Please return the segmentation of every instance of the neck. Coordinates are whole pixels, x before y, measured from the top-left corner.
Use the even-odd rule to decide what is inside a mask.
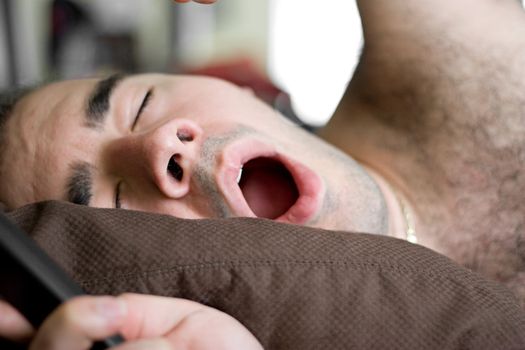
[[[366,165],[363,165],[372,178],[375,180],[383,195],[387,206],[389,220],[388,221],[388,235],[398,238],[407,240],[413,243],[417,243],[417,239],[415,227],[416,218],[414,209],[404,194],[384,177],[380,175],[377,171]]]
[[[383,194],[387,206],[389,218],[388,234],[394,237],[413,240],[413,232],[417,227],[417,232],[421,235],[421,218],[414,205],[416,199],[419,206],[423,205],[428,202],[419,197],[424,193],[421,183],[425,177],[414,165],[413,152],[413,145],[408,143],[406,135],[379,122],[375,118],[371,118],[368,111],[359,104],[342,103],[328,125],[320,132],[320,136],[357,160],[368,172],[375,181]],[[396,148],[397,152],[390,151]]]

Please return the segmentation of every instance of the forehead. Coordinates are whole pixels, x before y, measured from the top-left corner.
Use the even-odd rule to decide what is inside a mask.
[[[57,161],[65,156],[68,148],[63,146],[70,141],[75,134],[71,131],[78,127],[79,119],[82,115],[86,97],[98,80],[91,80],[68,81],[50,84],[42,87],[20,100],[15,107],[5,126],[5,133],[4,148],[2,156],[0,194],[2,200],[10,207],[16,207],[29,202],[42,199],[59,199],[56,194],[61,193],[58,188],[59,176],[64,173],[67,162]],[[48,192],[56,193],[54,197],[47,196]]]

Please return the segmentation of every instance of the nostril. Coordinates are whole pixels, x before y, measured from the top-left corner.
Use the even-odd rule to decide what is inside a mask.
[[[181,129],[177,131],[177,135],[178,139],[182,142],[189,142],[193,141],[193,137],[192,133],[189,130],[185,129]]]
[[[177,155],[173,155],[170,159],[168,163],[167,169],[170,174],[178,181],[182,181],[183,175],[183,170],[176,160]]]

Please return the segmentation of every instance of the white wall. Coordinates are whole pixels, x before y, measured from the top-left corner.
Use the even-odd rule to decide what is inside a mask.
[[[290,94],[294,110],[301,119],[309,124],[320,126],[327,122],[332,115],[356,66],[362,44],[362,32],[360,19],[355,1],[341,0],[330,0],[330,6],[320,6],[319,1],[302,1],[299,10],[296,0],[270,0],[269,71],[274,80]]]

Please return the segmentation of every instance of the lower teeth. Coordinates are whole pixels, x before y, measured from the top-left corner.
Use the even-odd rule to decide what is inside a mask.
[[[239,183],[241,179],[242,175],[243,168],[240,168],[239,171],[239,173],[237,177],[236,182]]]

